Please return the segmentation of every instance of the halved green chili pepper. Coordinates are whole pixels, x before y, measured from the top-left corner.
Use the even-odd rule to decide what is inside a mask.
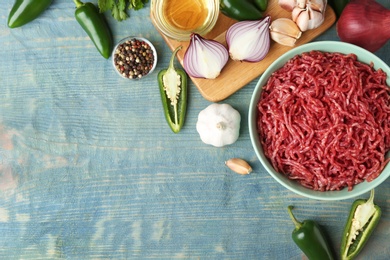
[[[165,116],[168,123],[171,129],[174,133],[178,133],[181,129],[184,123],[186,113],[187,101],[187,75],[185,71],[181,69],[175,69],[174,64],[174,59],[176,54],[183,46],[179,46],[173,53],[170,60],[169,66],[167,69],[161,70],[158,74],[158,80],[161,97]]]
[[[75,12],[75,17],[78,22],[84,30],[88,35],[98,50],[105,59],[109,58],[111,54],[113,46],[113,40],[112,36],[111,31],[103,15],[99,11],[97,7],[92,3],[88,2],[84,3],[78,0],[73,0],[77,8]]]
[[[30,22],[35,19],[45,10],[52,4],[52,0],[16,0],[12,8],[8,17],[8,28],[14,28],[22,26]]]
[[[360,199],[355,200],[351,207],[350,213],[347,221],[345,227],[342,239],[341,248],[341,259],[344,260],[348,259],[349,260],[354,259],[360,252],[368,240],[379,221],[381,214],[381,209],[373,203],[374,197],[374,190],[371,190],[370,196],[368,200]]]
[[[268,0],[220,0],[220,11],[227,16],[234,19],[239,21],[246,20],[258,20],[264,18],[263,12],[267,8]]]
[[[318,224],[311,220],[306,220],[302,222],[298,222],[292,213],[293,206],[288,206],[288,212],[291,218],[295,225],[295,228],[292,233],[292,239],[310,260],[320,259],[323,260],[334,259],[332,250],[331,250],[330,246],[325,237],[325,235]]]

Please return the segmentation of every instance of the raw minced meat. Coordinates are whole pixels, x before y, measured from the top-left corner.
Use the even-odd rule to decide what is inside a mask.
[[[386,85],[387,74],[380,69],[375,71],[372,64],[365,64],[358,61],[356,55],[313,51],[292,57],[285,65],[272,74],[263,89],[258,105],[258,133],[265,155],[270,161],[275,170],[311,189],[321,191],[340,190],[346,187],[350,190],[357,184],[365,180],[370,181],[377,178],[390,159],[386,159],[386,154],[390,149],[390,88]]]

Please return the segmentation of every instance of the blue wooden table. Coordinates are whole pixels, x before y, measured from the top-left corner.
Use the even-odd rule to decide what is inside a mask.
[[[281,186],[262,167],[251,146],[247,121],[249,102],[257,79],[222,102],[230,104],[239,111],[242,117],[240,136],[237,142],[222,149],[203,144],[195,128],[198,113],[211,103],[203,98],[195,86],[190,82],[188,110],[185,126],[179,134],[173,134],[165,122],[156,78],[159,70],[167,67],[171,52],[149,19],[149,4],[139,12],[131,11],[129,19],[120,23],[114,20],[109,13],[105,14],[112,29],[115,42],[129,35],[146,37],[155,45],[159,55],[158,65],[153,74],[138,81],[131,81],[120,78],[113,69],[111,61],[103,59],[75,20],[73,1],[54,1],[47,11],[34,21],[20,28],[8,29],[6,20],[14,0],[4,0],[0,13],[0,259],[262,259],[303,259],[303,254],[291,240],[293,226],[286,209],[289,204],[296,206],[295,213],[299,219],[314,219],[325,229],[334,248],[338,253],[343,228],[353,199],[332,202],[311,200],[292,193]],[[382,220],[360,256],[360,259],[388,259],[390,255],[389,241],[390,229],[390,179],[376,189],[376,202],[383,210]],[[243,157],[253,166],[253,174],[243,176],[233,173],[223,163],[231,157]],[[390,42],[375,54],[390,65]],[[334,26],[315,40],[339,40]],[[380,1],[390,9],[390,1]]]

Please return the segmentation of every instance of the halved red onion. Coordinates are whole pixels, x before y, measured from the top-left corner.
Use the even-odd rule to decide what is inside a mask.
[[[269,51],[270,47],[270,34],[269,29],[271,17],[268,16],[261,20],[249,21],[241,21],[234,24],[227,30],[226,35],[226,39],[230,56],[234,60],[253,62],[257,62],[262,60],[266,56]]]
[[[224,45],[214,40],[206,39],[198,34],[194,33],[191,36],[190,43],[185,53],[183,62],[183,66],[186,71],[191,77],[200,78],[213,79],[219,76],[222,69],[226,64],[229,58],[229,53]]]

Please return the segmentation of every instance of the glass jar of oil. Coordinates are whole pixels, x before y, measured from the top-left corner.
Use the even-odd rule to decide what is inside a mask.
[[[197,33],[203,36],[213,29],[216,23],[219,13],[219,0],[151,0],[151,18],[157,29],[170,38],[179,41],[189,41],[191,33]]]

